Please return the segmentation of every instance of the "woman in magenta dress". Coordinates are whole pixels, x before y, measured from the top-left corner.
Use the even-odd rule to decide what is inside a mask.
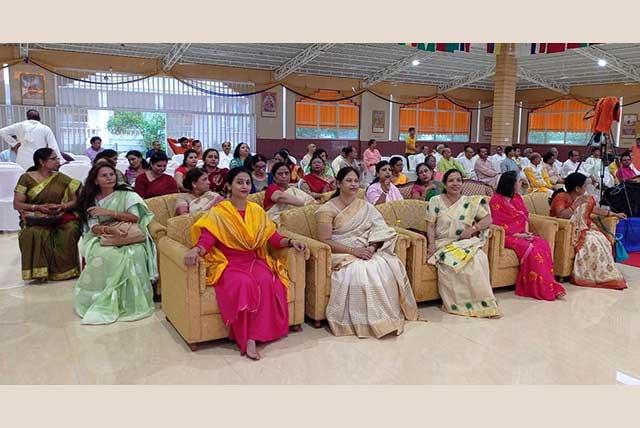
[[[528,229],[528,210],[519,192],[521,184],[516,172],[510,171],[501,175],[495,194],[490,201],[490,208],[494,224],[501,226],[505,231],[505,247],[515,251],[520,261],[520,269],[516,283],[515,295],[551,301],[566,294],[565,290],[561,284],[555,280],[553,273],[553,262],[549,244],[543,239],[530,233]]]
[[[288,334],[289,320],[287,298],[287,289],[289,282],[285,266],[270,256],[267,250],[267,244],[274,248],[293,247],[299,251],[304,251],[306,245],[277,234],[275,225],[260,206],[247,200],[252,185],[250,173],[243,168],[233,168],[228,175],[227,182],[230,193],[229,198],[210,209],[208,215],[204,215],[192,226],[192,237],[196,244],[187,254],[184,261],[187,266],[194,266],[202,256],[207,269],[207,284],[214,286],[217,301],[223,321],[230,328],[230,338],[236,341],[242,354],[252,359],[260,359],[255,342],[266,342],[276,340]]]

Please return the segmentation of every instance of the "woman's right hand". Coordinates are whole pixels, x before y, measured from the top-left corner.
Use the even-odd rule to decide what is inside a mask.
[[[364,260],[368,260],[372,257],[374,252],[369,248],[362,247],[358,247],[351,250],[351,254],[356,257]]]
[[[198,247],[195,247],[190,250],[187,253],[184,258],[184,262],[186,266],[195,266],[199,260],[199,256],[200,252]]]

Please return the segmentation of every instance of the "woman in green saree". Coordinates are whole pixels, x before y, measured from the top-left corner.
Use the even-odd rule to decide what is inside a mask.
[[[86,265],[75,287],[75,311],[82,319],[82,324],[106,324],[118,321],[134,321],[150,316],[154,310],[153,295],[151,283],[157,276],[156,249],[148,231],[148,225],[154,217],[141,197],[127,187],[117,184],[116,170],[112,165],[104,163],[92,167],[80,196],[78,205],[82,224],[85,232],[80,245],[80,252],[85,259]],[[144,242],[118,246],[102,246],[101,236],[118,236],[118,229],[114,227],[115,222],[124,222],[137,224],[145,236]]]
[[[22,265],[22,279],[43,282],[49,280],[59,281],[77,277],[80,272],[77,244],[81,234],[78,218],[74,212],[77,200],[77,192],[81,186],[81,182],[56,171],[59,166],[59,160],[55,151],[49,148],[41,148],[34,152],[34,166],[21,176],[15,188],[14,207],[20,214],[21,219],[20,223],[21,229],[18,236]]]

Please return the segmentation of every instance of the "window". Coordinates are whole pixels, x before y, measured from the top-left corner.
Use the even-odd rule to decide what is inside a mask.
[[[302,99],[296,102],[296,138],[319,139],[346,139],[357,140],[359,137],[359,107],[349,100],[334,102],[329,102],[317,101],[309,99]],[[339,94],[337,91],[322,90],[314,94],[314,98],[320,98],[333,99],[338,98]]]
[[[583,119],[585,114],[591,107],[574,100],[560,100],[560,101],[530,113],[528,117],[528,143],[533,144],[559,144],[586,145],[591,137],[591,127],[592,119],[586,120]]]
[[[403,140],[408,134],[409,128],[414,127],[416,130],[417,141],[469,142],[470,138],[470,133],[471,113],[465,109],[457,106],[445,99],[435,99],[415,105],[400,108],[400,139]]]

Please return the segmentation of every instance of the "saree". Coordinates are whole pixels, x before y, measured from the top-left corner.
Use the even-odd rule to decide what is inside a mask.
[[[211,207],[224,199],[222,196],[215,192],[209,191],[198,197],[196,197],[190,193],[181,193],[176,197],[175,206],[176,216],[179,207],[188,207],[188,212],[192,214],[196,214],[204,211],[208,211]]]
[[[24,218],[21,219],[18,240],[21,253],[22,280],[45,279],[59,281],[77,277],[80,273],[80,268],[77,244],[81,235],[80,226],[76,215],[72,213],[66,213],[61,224],[53,226],[27,226]],[[16,185],[15,192],[26,196],[26,203],[39,205],[48,203],[59,204],[70,202],[81,186],[81,182],[58,172],[53,174],[45,180],[38,182],[28,173],[23,174]]]
[[[627,288],[625,279],[616,268],[611,245],[605,236],[591,220],[591,216],[596,203],[594,197],[589,197],[588,202],[581,204],[575,211],[570,220],[574,226],[574,233],[572,240],[575,250],[574,266],[570,279],[571,283],[578,286],[598,288],[617,289],[621,290]],[[559,213],[571,206],[573,201],[567,193],[559,193],[553,200],[551,207],[551,216],[558,217]]]
[[[485,230],[478,236],[466,239],[458,239],[465,228],[490,215],[486,207],[486,201],[480,196],[461,196],[457,202],[447,208],[442,195],[437,195],[429,201],[425,221],[435,224],[436,251],[427,262],[436,266],[438,271],[438,289],[443,302],[443,309],[452,314],[475,317],[496,317],[501,315],[490,283],[488,257],[482,249],[489,236],[489,231]]]
[[[210,186],[211,191],[219,193],[223,193],[226,182],[227,177],[229,170],[225,168],[224,169],[216,168],[213,171],[207,170]]]
[[[275,183],[266,188],[265,194],[264,207],[269,218],[277,224],[275,225],[279,225],[279,219],[282,212],[296,207],[296,206],[284,203],[273,203],[271,200],[271,196],[275,191],[280,190]],[[315,199],[310,195],[296,187],[290,187],[284,192],[303,201],[305,206],[315,202]]]
[[[275,340],[288,334],[288,320],[287,289],[289,285],[288,275],[284,263],[270,256],[267,246],[273,236],[277,234],[275,225],[258,204],[248,202],[245,211],[239,212],[228,199],[215,206],[192,226],[191,233],[193,243],[200,243],[208,234],[214,242],[203,258],[206,269],[206,284],[214,286],[217,301],[223,321],[230,329],[230,337],[236,341],[242,354],[246,353],[247,341],[251,339],[263,342]]]
[[[335,190],[335,187],[327,176],[323,177],[311,173],[304,176],[303,181],[308,187],[311,192],[316,193],[323,193]]]
[[[523,199],[519,194],[515,194],[511,200],[497,193],[491,197],[490,206],[493,223],[505,229],[505,247],[515,251],[520,261],[520,268],[516,283],[515,295],[542,300],[552,301],[564,294],[565,290],[560,283],[555,280],[553,272],[553,263],[551,251],[548,243],[541,237],[535,236],[530,241],[523,238],[515,237],[514,234],[525,233],[528,221],[529,213]]]
[[[80,244],[80,252],[87,262],[74,289],[74,304],[76,313],[82,318],[82,324],[106,324],[118,321],[135,321],[152,315],[154,311],[152,281],[158,277],[156,247],[147,229],[154,216],[140,196],[134,192],[117,190],[105,198],[96,202],[96,206],[112,210],[131,213],[138,217],[138,224],[146,236],[145,242],[118,247],[101,245],[99,237],[90,231],[93,226],[114,221],[111,217],[91,218],[86,226],[85,233]]]
[[[320,207],[316,213],[317,223],[329,223],[332,227],[331,240],[350,247],[363,247],[378,243],[382,244],[370,260],[359,259],[352,255],[331,253],[332,272],[331,277],[331,290],[326,311],[326,316],[331,330],[335,336],[354,335],[362,338],[371,336],[379,338],[393,332],[400,336],[404,329],[405,319],[414,321],[419,319],[416,301],[404,267],[394,252],[397,235],[393,229],[387,226],[381,214],[369,203],[361,199],[357,199],[344,209],[339,209],[332,199]]]
[[[324,168],[323,175],[332,179],[336,178],[335,177],[335,174],[330,164],[326,163]],[[307,174],[311,173],[311,168],[310,164],[304,167],[304,173]]]
[[[168,174],[164,174],[150,182],[146,173],[142,173],[136,178],[135,187],[135,192],[144,199],[171,194],[179,192],[175,179]]]

